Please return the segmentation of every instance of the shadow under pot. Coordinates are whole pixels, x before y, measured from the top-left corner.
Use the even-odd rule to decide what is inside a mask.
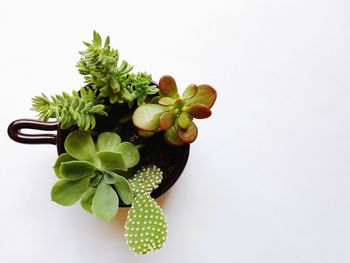
[[[108,113],[108,117],[100,117],[96,120],[98,124],[91,134],[95,140],[99,133],[106,131],[113,131],[118,133],[121,137],[123,141],[128,141],[136,145],[143,145],[139,148],[140,156],[140,163],[130,172],[135,172],[142,167],[151,165],[155,165],[161,169],[163,173],[163,180],[157,189],[152,192],[151,196],[155,198],[159,197],[172,187],[182,173],[186,165],[189,154],[189,144],[178,146],[169,145],[164,141],[163,132],[159,132],[148,138],[144,138],[139,135],[137,130],[130,120],[120,124],[121,120],[125,118],[126,114],[130,114],[130,109],[126,106],[114,106],[113,104]],[[19,143],[32,144],[51,144],[56,145],[57,151],[59,155],[65,152],[64,147],[64,142],[69,133],[78,128],[73,126],[71,129],[60,129],[60,122],[42,122],[37,120],[27,119],[20,119],[11,123],[8,128],[8,134],[10,138]],[[27,134],[21,131],[23,129],[29,129],[47,131],[57,131],[56,134],[45,133],[41,134]],[[124,203],[120,202],[119,207],[128,207]]]

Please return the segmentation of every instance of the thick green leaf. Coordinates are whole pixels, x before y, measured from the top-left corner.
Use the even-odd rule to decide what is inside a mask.
[[[167,236],[167,221],[165,216],[162,210],[159,206],[154,199],[147,194],[141,194],[136,197],[128,214],[127,220],[125,225],[127,242],[131,250],[138,254],[146,254],[153,250],[155,251],[161,248],[166,240]]]
[[[153,136],[155,132],[151,131],[147,131],[140,129],[138,129],[138,134],[143,137],[147,137],[145,138]]]
[[[90,182],[90,186],[97,187],[97,186],[102,178],[102,174],[100,172],[99,174],[92,178]]]
[[[186,101],[186,105],[189,105],[198,103],[203,104],[211,108],[215,102],[217,95],[217,94],[214,88],[213,88],[209,85],[204,84],[198,86],[198,90],[195,96],[194,96]]]
[[[140,106],[135,110],[135,111],[132,118],[134,125],[138,128],[142,130],[149,131],[156,131],[159,127],[159,120],[160,116],[166,109],[167,108],[157,104],[145,104]]]
[[[53,167],[55,173],[58,178],[62,179],[63,177],[60,173],[60,169],[61,163],[70,161],[74,160],[76,160],[67,153],[64,153],[60,155],[59,156],[56,161]]]
[[[126,171],[127,169],[125,162],[121,153],[111,152],[106,151],[102,152],[98,152],[95,156],[99,159],[101,167],[102,168],[106,170],[119,170]]]
[[[173,110],[170,110],[163,113],[162,114],[160,117],[160,127],[162,130],[166,130],[172,127],[177,116],[178,110],[176,109]]]
[[[178,124],[181,129],[187,129],[187,127],[188,127],[191,120],[188,115],[187,113],[183,112],[182,112],[178,118],[177,120]]]
[[[170,97],[176,99],[179,97],[176,82],[173,77],[169,76],[170,75],[165,75],[164,77],[163,75],[159,81],[159,90],[161,97]]]
[[[197,137],[197,135],[198,131],[196,125],[192,122],[194,121],[190,121],[187,129],[185,129],[177,128],[177,134],[178,136],[183,142],[188,143],[192,143]]]
[[[89,162],[85,161],[77,161],[73,160],[75,161],[63,162],[61,165],[60,169],[60,173],[65,179],[72,180],[77,180],[87,176],[93,176],[95,173],[96,169],[95,165]]]
[[[115,217],[117,213],[119,202],[118,196],[117,195],[113,188],[103,180],[101,180],[98,186],[93,199],[92,204],[92,211],[95,216],[103,220],[110,220]]]
[[[89,161],[95,163],[94,156],[95,152],[95,146],[92,138],[88,132],[80,130],[78,130],[70,133],[67,137],[64,144],[65,150],[66,150],[68,154],[77,159],[83,161]]]
[[[176,100],[174,98],[166,97],[161,97],[158,102],[158,104],[162,105],[163,106],[171,106],[175,104]]]
[[[115,151],[117,146],[121,143],[121,139],[119,135],[113,132],[104,132],[100,134],[99,135],[97,141],[98,150],[101,151],[109,151],[113,152]]]
[[[57,182],[53,187],[51,193],[51,197],[53,201],[57,203],[62,205],[67,206],[71,205],[78,201],[86,190],[88,189],[90,181],[90,177],[85,177],[85,178],[78,180],[70,181],[72,180],[67,180],[63,179]]]
[[[138,149],[132,143],[128,142],[122,142],[117,146],[116,151],[117,152],[121,153],[126,166],[128,168],[135,167],[133,166],[137,165],[140,159],[140,155]]]
[[[185,107],[183,110],[185,111],[193,117],[198,119],[202,119],[207,118],[211,116],[211,111],[209,107],[203,104],[197,103],[190,105]]]
[[[178,146],[183,145],[184,143],[178,136],[176,130],[174,126],[164,132],[164,137],[166,141],[170,144]]]
[[[102,40],[100,35],[95,30],[93,33],[93,42],[96,46],[100,47],[102,43]]]
[[[89,187],[87,191],[82,195],[81,201],[81,205],[84,209],[90,213],[92,213],[92,209],[91,209],[93,197],[94,197],[96,190],[96,188],[94,187]]]
[[[119,196],[124,203],[124,204],[128,205],[132,203],[134,199],[134,196],[129,183],[127,179],[121,176],[114,173],[111,173],[111,176],[113,176],[115,180],[115,182],[113,186],[114,188],[117,192]]]
[[[115,179],[111,174],[107,173],[106,172],[103,176],[104,180],[107,184],[114,184],[116,180]]]
[[[196,95],[197,91],[198,91],[198,87],[194,84],[190,84],[185,90],[182,95],[182,99],[189,99]]]

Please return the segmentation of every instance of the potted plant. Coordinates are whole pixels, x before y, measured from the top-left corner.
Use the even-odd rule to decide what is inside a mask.
[[[78,71],[84,76],[85,85],[77,91],[73,91],[71,95],[66,93],[49,97],[43,94],[32,99],[34,111],[38,112],[39,121],[25,119],[17,120],[10,124],[8,130],[9,136],[17,142],[28,143],[48,143],[57,145],[58,157],[53,167],[57,180],[51,191],[51,197],[54,202],[64,206],[72,205],[79,201],[86,211],[103,220],[110,220],[117,215],[118,207],[131,206],[125,226],[127,243],[135,253],[142,254],[161,248],[167,238],[167,224],[165,215],[155,200],[172,186],[181,174],[186,164],[189,152],[189,144],[196,139],[198,131],[193,119],[207,119],[211,114],[211,109],[216,99],[216,92],[211,86],[190,84],[180,96],[175,79],[167,75],[162,77],[158,84],[153,81],[151,75],[145,72],[134,73],[130,64],[124,60],[120,62],[118,51],[110,47],[110,37],[103,42],[99,34],[94,31],[92,43],[84,42],[86,50],[80,52],[81,57],[77,65]],[[47,130],[57,130],[57,134],[25,134],[20,130],[24,128]],[[57,119],[53,123],[48,119]]]

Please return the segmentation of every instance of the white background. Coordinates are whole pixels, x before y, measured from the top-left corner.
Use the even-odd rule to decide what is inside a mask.
[[[0,2],[0,68],[1,84],[0,123],[1,127],[0,234],[0,263],[41,262],[93,263],[98,262],[176,262],[303,263],[350,263],[350,2],[346,0],[307,0],[159,1],[11,1]],[[181,90],[191,83],[209,83],[217,89],[218,97],[211,119],[197,122],[200,136],[192,146],[189,161],[185,171],[177,183],[160,201],[168,218],[169,234],[166,244],[160,251],[144,256],[135,256],[128,248],[122,235],[127,210],[120,211],[118,218],[110,222],[102,222],[82,210],[79,204],[68,208],[62,207],[50,201],[50,190],[56,179],[51,168],[56,158],[56,148],[49,145],[24,145],[13,142],[7,137],[6,128],[12,120],[26,117],[35,118],[35,113],[30,111],[32,97],[41,93],[53,94],[79,88],[83,80],[74,67],[83,47],[81,40],[91,40],[93,28],[104,36],[110,34],[113,46],[138,70],[148,70],[157,81],[162,74],[173,74]]]

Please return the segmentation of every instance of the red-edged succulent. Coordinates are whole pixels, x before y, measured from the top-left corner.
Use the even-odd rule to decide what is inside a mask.
[[[141,135],[146,136],[152,135],[155,132],[163,130],[167,142],[174,145],[181,145],[185,143],[191,143],[196,139],[198,131],[196,126],[193,121],[193,118],[200,119],[208,118],[211,114],[211,109],[216,99],[217,94],[214,88],[207,84],[199,85],[192,84],[187,87],[181,96],[179,95],[176,83],[173,77],[166,75],[161,78],[159,82],[159,97],[153,99],[153,103],[141,105],[135,111],[133,115],[133,123],[139,130]]]

